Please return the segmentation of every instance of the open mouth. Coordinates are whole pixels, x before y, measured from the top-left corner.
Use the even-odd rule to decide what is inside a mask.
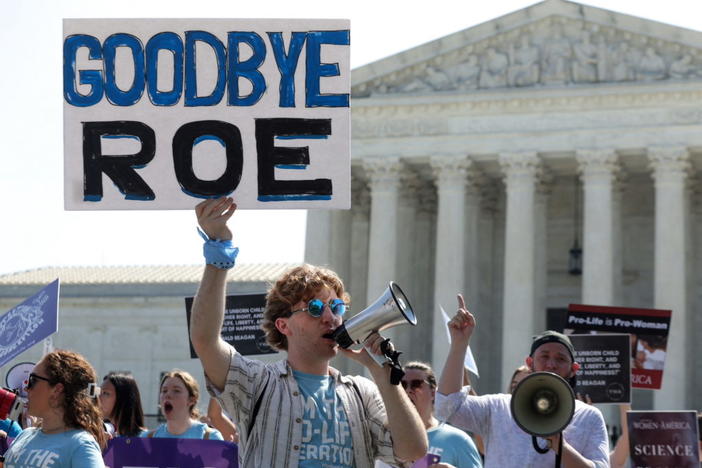
[[[173,411],[173,405],[169,402],[165,402],[163,405],[163,410],[165,414],[168,414]]]

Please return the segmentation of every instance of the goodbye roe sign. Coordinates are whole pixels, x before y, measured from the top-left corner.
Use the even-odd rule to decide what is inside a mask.
[[[231,194],[241,208],[350,208],[349,20],[289,20],[65,19],[64,24],[63,59],[65,209],[74,210],[121,209],[189,209],[202,199]]]

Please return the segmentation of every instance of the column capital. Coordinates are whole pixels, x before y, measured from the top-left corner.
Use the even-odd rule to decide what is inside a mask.
[[[616,150],[607,148],[608,149],[580,149],[576,150],[576,160],[578,164],[578,170],[581,176],[581,180],[585,182],[592,180],[594,178],[608,177],[609,178],[616,178],[621,168]]]
[[[352,196],[352,210],[354,217],[363,216],[367,216],[370,208],[370,198],[367,180],[360,177],[355,174],[352,174],[351,182]]]
[[[658,146],[647,148],[647,154],[649,161],[649,167],[653,172],[652,176],[657,183],[665,181],[673,181],[675,180],[684,181],[690,173],[692,168],[688,148],[681,146]]]
[[[403,165],[398,157],[373,157],[371,158],[365,158],[362,163],[367,176],[371,192],[384,191],[396,191],[400,184],[402,173]]]
[[[436,155],[430,157],[430,164],[435,182],[439,188],[446,185],[453,185],[466,184],[469,172],[474,162],[464,155]]]
[[[521,179],[525,179],[535,181],[542,171],[541,160],[535,151],[526,151],[522,152],[499,153],[499,163],[504,175],[505,181],[508,185],[512,182]]]

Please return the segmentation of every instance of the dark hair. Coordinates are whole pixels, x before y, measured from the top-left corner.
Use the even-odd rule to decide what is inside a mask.
[[[279,318],[289,316],[293,306],[299,302],[311,300],[321,289],[326,288],[334,291],[338,298],[349,304],[350,299],[344,288],[343,282],[336,273],[328,269],[307,264],[303,264],[285,272],[268,291],[266,307],[263,316],[262,327],[266,334],[266,339],[269,345],[278,350],[287,350],[287,337],[276,328],[275,321]]]
[[[58,404],[63,411],[63,422],[67,427],[84,429],[93,435],[101,449],[105,448],[107,440],[99,409],[94,399],[88,394],[89,384],[96,384],[96,372],[84,357],[77,353],[65,350],[56,350],[43,357],[50,386],[62,384],[63,388],[62,397]]]
[[[138,385],[131,374],[115,373],[111,372],[104,377],[103,382],[108,381],[115,387],[115,402],[111,415],[106,415],[115,426],[116,432],[121,436],[138,436],[145,428],[144,421],[144,417]]]
[[[163,375],[159,387],[159,393],[167,378],[177,378],[183,383],[190,397],[194,397],[195,401],[189,407],[189,413],[191,418],[195,419],[199,418],[200,414],[196,406],[199,400],[200,393],[199,386],[196,379],[189,373],[183,370],[177,369],[173,369]]]

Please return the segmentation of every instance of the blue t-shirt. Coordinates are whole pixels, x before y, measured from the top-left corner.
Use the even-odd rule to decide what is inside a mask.
[[[16,421],[9,419],[0,420],[0,430],[5,431],[9,438],[16,438],[22,431],[22,429]]]
[[[198,422],[192,422],[191,426],[183,434],[176,435],[169,432],[165,423],[160,425],[155,431],[151,437],[158,438],[175,438],[198,439],[204,439],[206,430],[208,427],[206,424]],[[209,427],[210,434],[208,438],[210,440],[223,440],[221,433],[217,430]],[[140,437],[148,437],[151,431],[147,431],[141,432]]]
[[[103,460],[99,446],[93,436],[85,430],[77,429],[55,434],[45,434],[38,428],[31,427],[22,431],[12,444],[6,453],[4,468],[104,468]]]
[[[434,454],[441,457],[440,462],[450,464],[458,468],[478,468],[482,467],[481,459],[477,449],[472,439],[464,432],[450,425],[441,422],[437,427],[428,430],[427,433],[429,445],[428,453]]]
[[[336,394],[333,378],[329,376],[322,376],[292,371],[305,401],[302,432],[302,445],[300,451],[299,467],[310,468],[324,468],[328,467],[349,468],[354,467],[353,445],[348,418],[344,409],[343,404]]]

